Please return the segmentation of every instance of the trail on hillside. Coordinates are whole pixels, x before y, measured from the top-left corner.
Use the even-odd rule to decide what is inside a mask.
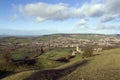
[[[120,50],[118,49],[114,49],[116,50],[103,51],[105,52],[101,53],[101,55],[96,56],[92,58],[91,59],[91,60],[87,65],[79,67],[74,71],[68,75],[63,77],[64,78],[59,79],[62,80],[120,80]]]
[[[59,66],[55,68],[48,69],[44,70],[33,70],[21,72],[7,77],[2,79],[3,80],[57,80],[62,77],[71,73],[72,72],[78,67],[82,65],[83,65],[87,64],[88,60],[86,59],[79,59],[74,61],[73,61],[65,64],[61,66]]]
[[[3,79],[4,80],[120,80],[120,49],[114,49],[112,50],[108,50],[100,53],[100,55],[97,55],[90,58],[86,60],[81,61],[81,60],[74,61],[66,64],[62,66],[52,69],[39,71],[40,70],[34,71],[36,70],[31,71],[27,71],[16,74]]]

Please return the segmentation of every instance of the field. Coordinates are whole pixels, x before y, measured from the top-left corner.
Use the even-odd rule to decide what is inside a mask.
[[[54,68],[58,66],[66,64],[65,62],[59,62],[55,60],[62,57],[66,57],[66,56],[71,54],[73,49],[74,50],[76,49],[74,48],[53,48],[49,51],[44,53],[44,54],[37,57],[36,58],[37,60],[35,64],[31,65],[21,64],[23,65],[14,66],[6,64],[4,63],[6,63],[3,58],[3,54],[0,54],[1,59],[0,62],[1,66],[0,64],[0,77],[4,77],[10,74],[16,73],[17,71],[17,73],[20,72],[27,71],[32,69],[33,71],[33,69],[36,70],[41,70],[45,69]],[[13,59],[20,60],[25,58],[25,56],[29,56],[29,55],[24,48],[19,48],[21,49],[18,49],[14,51],[13,51],[11,56]],[[78,59],[76,58],[81,58],[80,54],[79,56],[78,56],[73,59],[70,60],[72,61]],[[28,49],[27,51],[29,51]]]
[[[15,74],[11,76],[9,76],[1,80],[17,80],[15,79],[20,80],[57,80],[55,79],[64,80],[119,80],[120,78],[120,59],[119,61],[120,57],[120,50],[119,48],[117,49],[106,50],[104,51],[99,53],[99,55],[96,55],[92,57],[84,59],[79,58],[75,58],[75,59],[63,65],[59,66],[55,68],[39,71],[40,70],[35,70],[27,71]]]

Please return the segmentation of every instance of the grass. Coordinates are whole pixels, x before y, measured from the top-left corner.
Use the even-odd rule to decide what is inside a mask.
[[[27,71],[15,74],[15,75],[10,76],[3,79],[1,80],[17,80],[15,79],[20,80],[48,80],[48,79],[45,78],[49,78],[49,80],[53,80],[54,80],[61,77],[70,73],[75,69],[76,69],[76,66],[77,68],[80,64],[84,64],[82,62],[84,61],[80,59],[79,60],[75,60],[71,62],[65,64],[58,67],[45,70],[35,70]]]
[[[30,51],[30,49],[28,50],[24,48],[18,48],[20,49],[16,49],[16,50],[11,52],[12,56],[13,59],[20,60],[25,58],[25,57],[30,55],[32,53],[28,52]]]
[[[44,69],[53,68],[64,64],[66,63],[63,63],[55,61],[57,58],[64,57],[71,54],[72,52],[70,51],[75,49],[73,48],[56,48],[52,49],[48,52],[47,52],[42,55],[38,57],[38,62],[36,64],[37,67]]]
[[[101,55],[96,56],[90,59],[90,61],[87,65],[80,67],[79,67],[74,71],[70,74],[66,76],[65,76],[59,80],[74,80],[72,79],[77,80],[82,80],[80,79],[89,80],[119,80],[120,78],[120,63],[119,65],[120,61],[119,59],[120,57],[120,49],[111,49],[113,50],[108,50],[107,52],[107,50],[103,52],[101,52]]]
[[[41,56],[38,57],[38,62],[36,64],[37,68],[38,66],[40,70],[47,69],[52,69],[50,68],[54,69],[53,68],[59,69],[67,67],[75,63],[74,61],[77,61],[78,63],[78,60],[81,60],[81,56],[79,55],[76,57],[70,60],[70,62],[68,64],[55,61],[53,60],[58,58],[61,57],[66,56],[70,54],[71,54],[71,50],[75,49],[73,48],[54,48],[56,49],[51,49],[49,52],[45,53]],[[28,75],[31,74],[33,74],[33,70],[32,72],[30,71],[29,70],[30,73]],[[24,79],[24,76],[26,76],[26,75],[22,75],[20,72],[21,75],[19,76],[23,76]],[[22,73],[24,74],[24,72]],[[49,60],[50,59],[52,60]],[[61,66],[62,65],[64,66]],[[59,67],[60,66],[62,67]]]
[[[119,80],[120,78],[120,59],[119,61],[120,57],[120,49],[111,49],[113,50],[108,50],[101,52],[100,51],[100,55],[95,56],[88,59],[87,58],[88,62],[84,65],[81,66],[79,65],[76,64],[78,64],[80,63],[81,59],[79,56],[71,60],[72,61],[56,68],[48,70],[40,71],[34,71],[36,70],[31,71],[27,71],[15,74],[16,75],[9,76],[1,80],[17,80],[15,79],[20,80],[35,80],[33,79],[38,80],[54,80],[54,78],[61,80]],[[77,66],[75,66],[75,65],[77,65]]]
[[[53,49],[52,49],[48,52],[44,53],[43,55],[39,56],[36,63],[35,64],[30,66],[29,64],[29,66],[25,64],[20,65],[12,67],[10,66],[4,66],[7,64],[4,64],[5,62],[6,61],[1,58],[3,58],[3,54],[0,54],[0,57],[2,60],[0,60],[0,71],[2,71],[1,75],[0,73],[0,79],[2,75],[3,76],[5,75],[3,74],[2,74],[4,70],[4,74],[5,72],[7,76],[8,75],[10,74],[6,73],[6,70],[9,71],[13,70],[11,71],[14,72],[20,72],[25,70],[26,72],[26,70],[37,69],[41,70],[46,69],[53,68],[64,64],[66,63],[63,63],[55,61],[55,59],[59,58],[60,57],[66,56],[70,54],[71,54],[71,50],[75,49],[73,48],[55,48]],[[25,48],[19,48],[11,52],[11,55],[13,59],[18,60],[24,59],[25,57],[30,55],[35,53],[31,53],[29,48],[29,51],[27,47],[27,49]]]
[[[42,54],[39,58],[44,58],[53,59],[57,59],[57,58],[69,55],[73,52],[71,51],[75,49],[76,48],[54,48],[50,50],[50,51],[46,53],[45,52],[43,56]]]

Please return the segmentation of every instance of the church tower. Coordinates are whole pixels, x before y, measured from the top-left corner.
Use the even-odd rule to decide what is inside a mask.
[[[76,47],[76,51],[79,51],[79,47],[77,43]]]

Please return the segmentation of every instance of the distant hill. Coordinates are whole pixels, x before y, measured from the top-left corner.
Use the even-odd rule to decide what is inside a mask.
[[[76,34],[70,34],[61,33],[57,34],[53,34],[39,35],[0,35],[0,38],[11,39],[9,38],[13,38],[22,39],[20,38],[24,39],[29,38],[29,40],[33,40],[34,39],[36,41],[41,40],[45,40],[54,39],[60,37],[70,38],[81,39],[95,40],[103,39],[107,37],[120,37],[120,34],[113,34],[109,35],[101,34],[78,34],[80,33]]]
[[[120,37],[120,34],[116,34],[114,35]]]
[[[7,35],[0,35],[0,38],[7,37],[9,36]]]
[[[31,35],[19,35],[21,34],[17,35],[11,35],[13,34],[9,35],[4,34],[6,35],[2,34],[4,35],[0,35],[0,37],[8,37],[12,36],[19,37],[33,37],[46,36],[59,36],[68,37],[76,35],[77,36],[109,36],[107,35],[112,36],[119,36],[120,38],[120,34],[109,34],[111,35],[107,34],[109,35],[105,34],[99,34],[85,33],[72,33],[74,34],[70,33],[58,33],[54,34],[41,34],[35,35],[37,34]]]

